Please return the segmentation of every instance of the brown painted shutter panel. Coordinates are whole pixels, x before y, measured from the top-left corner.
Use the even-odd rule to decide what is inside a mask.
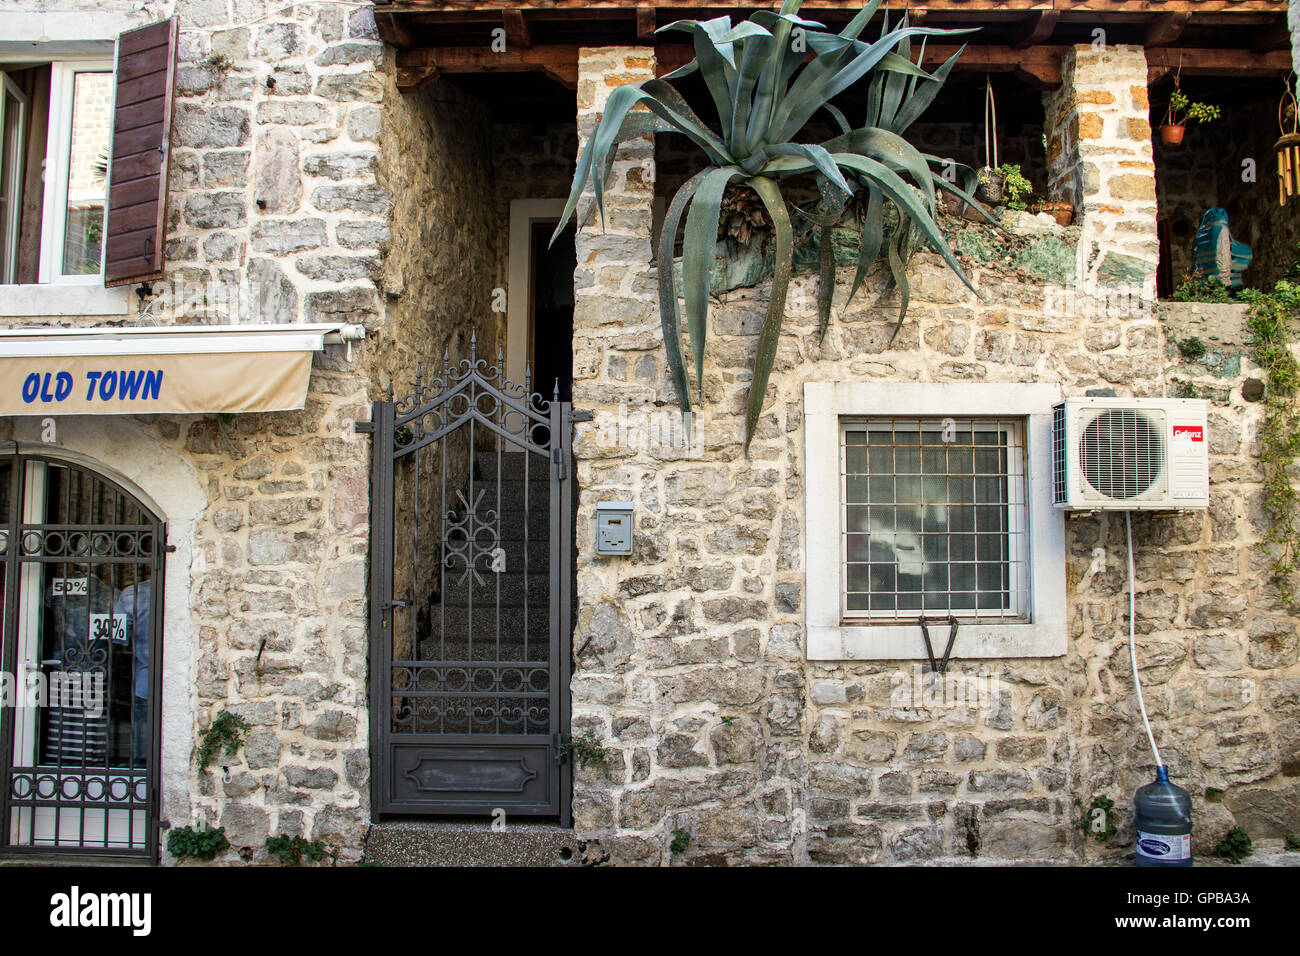
[[[163,251],[166,223],[168,164],[178,20],[174,18],[122,33],[117,43],[116,92],[105,242],[105,286],[123,285],[162,277],[164,264]]]

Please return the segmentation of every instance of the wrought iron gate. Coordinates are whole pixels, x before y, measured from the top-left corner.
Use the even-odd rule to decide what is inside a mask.
[[[485,815],[502,808],[508,815],[550,815],[569,825],[570,769],[561,746],[569,727],[570,634],[573,609],[573,482],[571,478],[571,406],[505,380],[501,355],[494,366],[477,356],[475,344],[470,359],[454,364],[445,356],[442,375],[425,383],[418,371],[414,391],[401,400],[375,403],[373,411],[371,586],[371,709],[372,803],[375,814]]]

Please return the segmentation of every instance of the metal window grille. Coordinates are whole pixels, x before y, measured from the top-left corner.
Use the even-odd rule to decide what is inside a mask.
[[[1030,570],[1024,419],[958,418],[845,419],[841,423],[841,503],[842,613],[846,619],[879,622],[914,622],[921,614],[983,620],[1028,621]]]

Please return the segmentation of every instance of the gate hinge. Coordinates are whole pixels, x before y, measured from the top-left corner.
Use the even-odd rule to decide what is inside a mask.
[[[594,418],[594,413],[590,410],[576,410],[571,412],[570,419],[573,422],[591,422]]]
[[[366,434],[373,433],[375,430],[374,422],[370,421],[358,421],[354,423],[354,429],[357,434]]]
[[[560,448],[552,448],[552,465],[553,475],[556,480],[564,480],[565,477],[564,458]]]

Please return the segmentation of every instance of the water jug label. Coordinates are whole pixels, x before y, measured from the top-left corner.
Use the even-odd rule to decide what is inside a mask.
[[[1177,861],[1191,858],[1190,834],[1171,836],[1151,834],[1138,831],[1137,853],[1148,858],[1169,861]]]

